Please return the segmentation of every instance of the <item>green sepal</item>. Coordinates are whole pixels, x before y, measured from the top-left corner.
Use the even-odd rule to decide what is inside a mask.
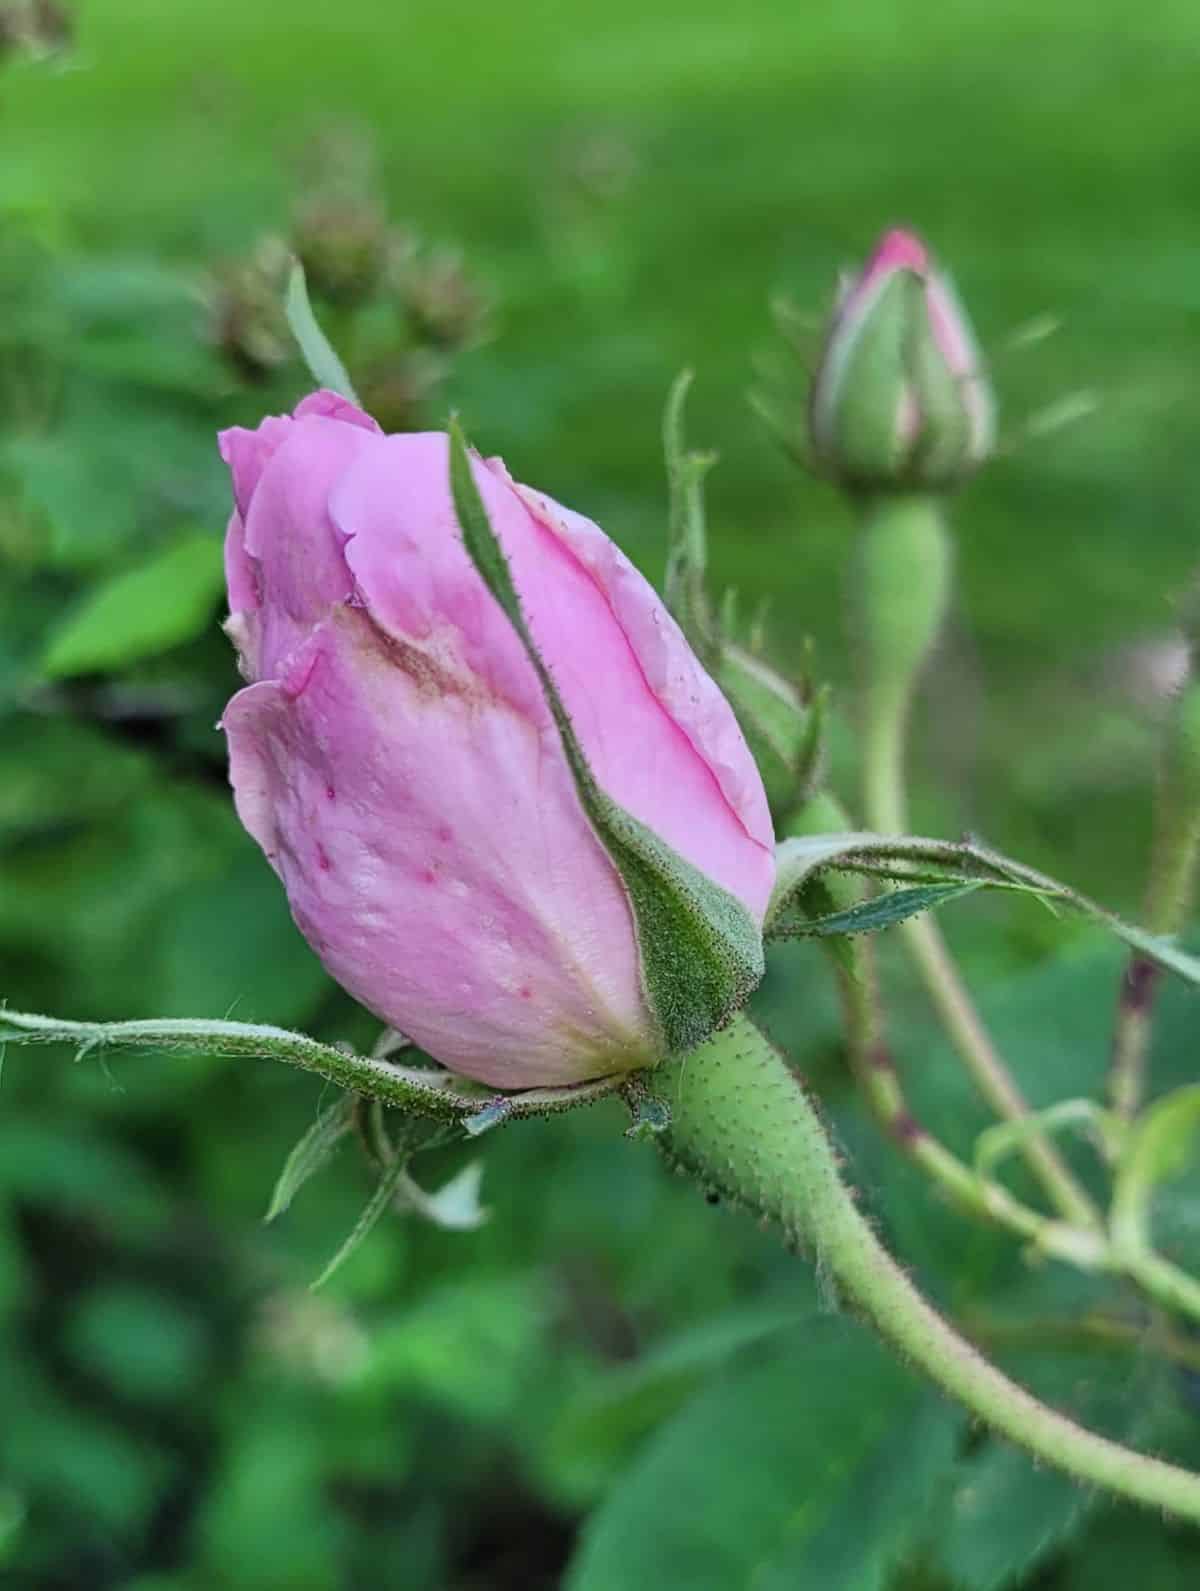
[[[660,1034],[662,1054],[685,1053],[720,1027],[743,1005],[765,970],[761,933],[743,905],[677,853],[643,823],[610,798],[598,785],[555,685],[528,628],[503,549],[493,531],[473,476],[466,442],[456,422],[450,426],[450,478],[452,494],[466,550],[524,646],[552,713],[583,810],[623,881],[635,919],[646,1000]]]
[[[908,361],[913,390],[920,414],[920,426],[907,467],[913,479],[930,486],[952,482],[962,477],[971,466],[972,428],[970,412],[964,397],[964,378],[952,372],[936,340],[930,315],[923,311],[913,316],[908,347]]]
[[[346,1093],[320,1112],[289,1154],[274,1187],[264,1221],[270,1223],[286,1212],[299,1190],[328,1163],[341,1140],[352,1131],[355,1095]]]
[[[879,932],[982,888],[980,880],[954,880],[894,889],[843,909],[828,911],[816,916],[796,914],[774,922],[772,932],[774,937],[830,937]]]
[[[476,1229],[489,1218],[478,1199],[482,1171],[479,1162],[470,1162],[440,1188],[430,1194],[413,1181],[410,1171],[412,1160],[423,1151],[436,1149],[453,1140],[457,1131],[419,1118],[397,1116],[390,1129],[379,1101],[352,1100],[351,1113],[378,1174],[377,1185],[357,1221],[309,1289],[314,1292],[324,1286],[362,1244],[388,1210],[420,1218],[444,1230],[467,1231]]]
[[[668,555],[664,586],[665,603],[706,668],[712,673],[730,702],[758,766],[773,807],[788,807],[803,799],[821,774],[823,699],[810,701],[807,693],[764,660],[752,634],[748,648],[737,640],[733,593],[726,591],[719,612],[715,611],[706,586],[707,544],[703,486],[716,455],[687,448],[683,411],[693,374],[685,369],[672,385],[664,412],[663,441],[669,494]]]
[[[911,325],[920,318],[924,285],[919,275],[902,269],[881,282],[871,303],[857,306],[850,324],[833,338],[825,367],[818,373],[814,417],[815,438],[823,465],[839,478],[865,483],[892,483],[904,475],[906,445],[901,424],[904,401],[909,390]]]
[[[663,596],[669,610],[704,664],[712,669],[721,651],[720,631],[713,614],[706,587],[707,539],[703,491],[704,478],[717,459],[715,454],[688,450],[684,427],[684,403],[694,375],[686,368],[676,379],[669,392],[663,418],[663,440],[669,496],[668,529],[668,554]]]
[[[317,321],[309,299],[304,268],[297,259],[292,266],[286,290],[285,311],[288,324],[311,375],[318,386],[332,391],[357,406],[361,405],[345,366]]]

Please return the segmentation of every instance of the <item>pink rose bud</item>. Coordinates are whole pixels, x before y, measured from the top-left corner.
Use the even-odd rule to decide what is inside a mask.
[[[774,877],[771,821],[759,775],[725,698],[701,667],[655,592],[595,524],[511,480],[502,465],[456,452],[454,496],[447,437],[437,432],[387,436],[362,412],[329,392],[316,392],[287,417],[221,436],[237,502],[226,541],[231,633],[247,680],[224,712],[237,812],[283,882],[296,923],[332,975],[374,1013],[454,1071],[504,1089],[567,1084],[640,1067],[701,1041],[743,1003],[762,971],[761,925]]]
[[[924,244],[910,232],[888,231],[860,275],[843,282],[811,393],[810,432],[815,460],[824,473],[850,487],[875,491],[948,488],[966,478],[990,453],[994,436],[993,401],[970,326],[947,278],[934,269]]]

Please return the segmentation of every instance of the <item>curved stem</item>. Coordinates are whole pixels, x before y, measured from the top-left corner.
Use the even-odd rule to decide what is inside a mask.
[[[852,1067],[869,1106],[894,1143],[962,1208],[1029,1241],[1040,1252],[1053,1255],[1088,1270],[1110,1269],[1111,1263],[1103,1237],[1090,1227],[1083,1228],[1049,1218],[1015,1198],[1000,1184],[977,1173],[927,1130],[911,1111],[884,1030],[871,948],[861,937],[846,941],[844,961],[833,955],[840,990]]]
[[[904,770],[904,743],[916,682],[940,630],[949,588],[949,545],[938,507],[931,498],[884,498],[869,506],[858,554],[857,612],[864,681],[863,764],[864,818],[869,827],[883,834],[903,834],[907,827]],[[922,915],[899,926],[900,933],[942,1024],[982,1096],[1004,1121],[1028,1120],[1030,1108],[987,1032],[934,921]],[[1034,1130],[1022,1141],[1022,1153],[1050,1199],[1069,1223],[1095,1229],[1101,1225],[1099,1212],[1046,1136]]]
[[[572,1086],[534,1089],[502,1095],[439,1067],[400,1066],[382,1057],[359,1054],[347,1047],[322,1043],[303,1034],[273,1026],[204,1019],[150,1019],[103,1023],[72,1021],[0,1008],[0,1054],[5,1043],[61,1043],[75,1048],[77,1060],[101,1048],[134,1048],[277,1060],[314,1073],[344,1089],[415,1114],[461,1123],[472,1136],[504,1120],[555,1114],[615,1092],[626,1079],[615,1075]]]
[[[1143,1249],[1131,1254],[1119,1254],[1117,1258],[1119,1266],[1141,1289],[1144,1293],[1166,1309],[1190,1316],[1194,1320],[1200,1320],[1200,1283],[1187,1272],[1152,1249]]]
[[[1152,852],[1143,916],[1146,929],[1155,936],[1175,935],[1185,922],[1190,903],[1200,835],[1200,808],[1196,796],[1196,713],[1200,698],[1193,678],[1176,701],[1168,729],[1158,784]],[[1109,1097],[1113,1110],[1128,1122],[1138,1115],[1144,1092],[1159,971],[1149,959],[1135,950],[1125,969],[1119,993],[1108,1082]]]
[[[988,1034],[935,921],[923,915],[899,926],[944,1028],[966,1065],[981,1094],[1004,1121],[1029,1121],[1031,1109]],[[1021,1151],[1052,1201],[1069,1222],[1095,1228],[1101,1223],[1096,1208],[1044,1133],[1032,1132],[1022,1140]]]
[[[778,1221],[792,1237],[811,1246],[820,1265],[878,1331],[938,1385],[992,1427],[1039,1458],[1086,1483],[1102,1486],[1118,1495],[1200,1522],[1200,1476],[1124,1447],[1082,1427],[1044,1405],[996,1369],[942,1319],[882,1247],[839,1174],[836,1157],[815,1110],[780,1056],[746,1018],[739,1018],[723,1034],[659,1071],[657,1082],[671,1104],[672,1124],[660,1141],[669,1158],[713,1189]]]
[[[1100,1233],[1052,1220],[1012,1196],[1001,1184],[979,1174],[944,1145],[913,1113],[889,1045],[872,944],[865,935],[822,941],[839,990],[850,1065],[860,1090],[880,1126],[894,1144],[964,1211],[1007,1228],[1042,1251],[1086,1269],[1108,1269],[1106,1246]],[[825,790],[812,797],[787,823],[787,834],[796,838],[848,830],[848,817],[835,796]],[[862,898],[862,884],[845,872],[831,873],[822,880],[837,910],[848,909]]]
[[[1159,969],[1139,952],[1133,952],[1122,975],[1118,998],[1108,1079],[1108,1093],[1112,1110],[1124,1120],[1131,1121],[1136,1117],[1143,1096],[1152,1028],[1154,1001],[1159,980]]]

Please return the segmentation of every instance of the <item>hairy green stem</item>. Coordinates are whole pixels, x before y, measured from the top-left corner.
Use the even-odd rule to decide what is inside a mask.
[[[928,496],[879,498],[868,506],[858,547],[854,596],[863,684],[862,750],[864,817],[869,827],[883,834],[903,834],[907,827],[903,749],[917,680],[936,640],[946,608],[950,583],[950,547],[938,504]],[[923,915],[901,925],[899,931],[941,1022],[982,1096],[1004,1121],[1027,1120],[1030,1108],[990,1037],[933,920]],[[1098,1228],[1101,1220],[1095,1206],[1046,1136],[1034,1130],[1022,1140],[1021,1151],[1055,1207],[1073,1225]]]
[[[624,1079],[615,1077],[569,1087],[536,1089],[502,1096],[438,1067],[401,1066],[383,1058],[358,1054],[348,1047],[321,1043],[303,1034],[273,1026],[204,1019],[153,1019],[102,1023],[71,1021],[0,1008],[0,1051],[6,1043],[59,1043],[74,1047],[79,1059],[104,1048],[131,1048],[277,1060],[314,1073],[348,1091],[415,1114],[460,1122],[472,1133],[502,1120],[554,1114],[616,1091]]]
[[[1200,1477],[1101,1437],[1044,1405],[990,1364],[933,1309],[882,1247],[840,1175],[836,1157],[816,1111],[780,1056],[748,1020],[740,1016],[728,1029],[688,1055],[659,1069],[655,1085],[671,1105],[672,1122],[659,1141],[666,1156],[707,1188],[780,1223],[792,1239],[811,1248],[817,1263],[876,1329],[939,1386],[987,1424],[1039,1458],[1087,1484],[1098,1485],[1120,1496],[1200,1523]]]
[[[1108,1093],[1112,1110],[1123,1119],[1130,1122],[1136,1117],[1143,1098],[1152,1030],[1154,1001],[1160,972],[1146,957],[1135,951],[1130,957],[1122,975],[1118,998],[1109,1070]]]
[[[965,1211],[1005,1227],[1031,1243],[1039,1252],[1050,1254],[1087,1270],[1109,1269],[1111,1265],[1103,1235],[1090,1228],[1048,1218],[1011,1195],[1001,1184],[976,1172],[933,1135],[912,1113],[884,1031],[871,946],[862,938],[847,942],[844,960],[835,959],[851,1063],[866,1100],[891,1140]]]
[[[1090,1227],[1085,1229],[1050,1219],[1012,1196],[1001,1184],[980,1175],[945,1146],[913,1113],[889,1045],[872,944],[864,935],[822,941],[838,986],[850,1064],[861,1093],[887,1138],[963,1211],[1002,1226],[1032,1244],[1040,1252],[1053,1255],[1084,1269],[1107,1269],[1109,1263],[1103,1236]],[[838,800],[828,792],[820,792],[788,823],[788,833],[799,836],[848,830],[848,819]],[[863,887],[846,873],[836,873],[824,880],[839,911],[860,900]]]
[[[1183,927],[1189,910],[1200,839],[1200,686],[1194,676],[1195,662],[1193,658],[1193,674],[1171,706],[1159,772],[1150,867],[1143,916],[1146,928],[1156,936],[1173,936]],[[1126,966],[1119,993],[1108,1082],[1109,1099],[1114,1111],[1127,1122],[1138,1114],[1144,1093],[1155,1000],[1159,979],[1156,967],[1136,950]]]

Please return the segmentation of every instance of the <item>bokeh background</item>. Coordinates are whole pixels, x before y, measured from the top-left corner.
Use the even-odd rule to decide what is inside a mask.
[[[806,7],[778,0],[395,5],[388,0],[92,0],[78,7],[2,2],[0,60],[0,1001],[81,1018],[233,1014],[369,1044],[373,1024],[330,985],[292,928],[272,875],[230,814],[217,718],[236,676],[220,623],[219,544],[229,496],[213,432],[289,405],[306,385],[275,314],[282,250],[305,252],[326,322],[368,396],[393,424],[438,424],[450,408],[519,475],[597,518],[655,579],[665,556],[660,406],[678,368],[693,365],[692,437],[722,454],[709,491],[714,575],[751,609],[765,597],[774,656],[799,669],[809,640],[840,709],[835,777],[853,797],[853,660],[841,616],[851,516],[829,489],[797,472],[746,401],[752,385],[803,389],[780,362],[772,298],[819,320],[838,270],[896,220],[919,225],[954,272],[990,354],[1003,417],[1003,452],[954,507],[960,571],[954,618],[927,683],[915,746],[918,828],[952,834],[966,825],[1125,910],[1137,910],[1158,719],[1181,658],[1173,608],[1200,551],[1200,16],[1191,0],[937,0]],[[834,1310],[805,1264],[669,1177],[607,1109],[483,1141],[488,1226],[462,1237],[386,1222],[320,1294],[307,1289],[362,1210],[371,1181],[350,1147],[274,1226],[260,1222],[279,1165],[323,1099],[314,1080],[260,1064],[10,1049],[0,1076],[0,1578],[15,1591],[323,1591],[330,1587],[905,1591],[1180,1587],[1200,1574],[1196,1537],[1085,1494],[978,1434]],[[776,956],[758,1007],[820,1091],[864,1196],[905,1264],[989,1349],[1060,1404],[1158,1451],[1200,1457],[1197,1368],[1121,1295],[1042,1266],[941,1207],[861,1120],[844,1075],[832,995],[817,951]],[[969,904],[946,920],[1031,1096],[1044,1101],[1099,1089],[1119,957],[1087,932],[1038,908]],[[891,963],[897,1045],[925,1114],[964,1152],[984,1120]],[[1194,1076],[1194,1005],[1172,996],[1159,1026],[1156,1085]],[[1165,1242],[1196,1252],[1196,1189],[1182,1182],[1160,1212]]]

